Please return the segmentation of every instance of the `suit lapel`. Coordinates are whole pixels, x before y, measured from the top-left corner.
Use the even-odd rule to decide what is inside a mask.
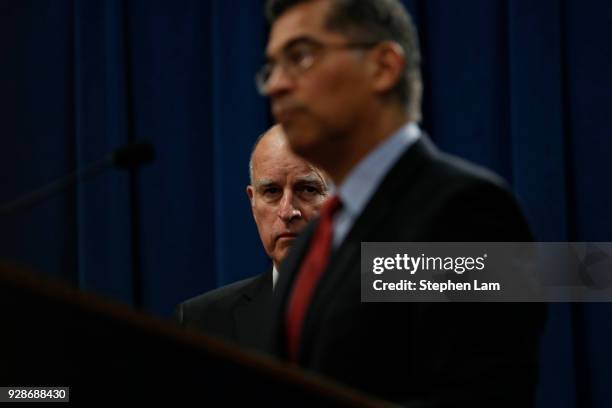
[[[242,344],[248,345],[260,349],[265,346],[265,337],[262,329],[270,318],[272,294],[272,268],[269,271],[259,276],[249,285],[244,290],[233,311],[233,315],[235,326],[237,340]]]
[[[270,353],[284,357],[285,353],[284,319],[287,299],[302,260],[308,248],[318,220],[315,220],[308,224],[295,240],[287,256],[280,266],[279,276],[273,296],[272,316],[269,322],[269,328],[268,332],[271,336],[267,341]]]
[[[354,268],[359,268],[361,256],[361,242],[384,240],[391,240],[389,234],[393,231],[385,230],[387,226],[394,225],[394,220],[384,219],[390,216],[390,210],[394,203],[394,194],[409,194],[410,180],[414,180],[422,168],[429,163],[436,154],[436,149],[423,133],[420,139],[405,153],[400,158],[385,177],[371,200],[356,221],[345,239],[340,246],[332,255],[327,268],[315,290],[304,324],[302,344],[307,346],[312,344],[312,338],[317,331],[315,326],[317,322],[314,316],[321,316],[322,311],[334,298],[341,286],[360,278],[360,271]],[[309,350],[302,349],[300,354],[303,359]],[[361,301],[359,297],[355,301]],[[359,292],[355,294],[360,297]]]
[[[334,298],[335,289],[347,279],[346,275],[352,272],[355,264],[359,265],[361,242],[365,239],[376,240],[375,232],[380,229],[388,212],[385,210],[391,207],[394,193],[410,186],[406,181],[415,178],[422,167],[431,161],[437,152],[425,134],[421,134],[420,139],[400,158],[387,175],[341,245],[332,255],[328,266],[315,290],[304,324],[302,344],[311,344],[310,339],[316,331],[313,316],[318,316],[329,300]],[[273,298],[273,313],[269,332],[273,337],[267,340],[272,354],[285,356],[285,345],[284,322],[286,305],[291,287],[310,243],[315,228],[318,223],[318,219],[309,224],[293,245],[281,267],[281,272]],[[303,358],[305,349],[299,353]]]

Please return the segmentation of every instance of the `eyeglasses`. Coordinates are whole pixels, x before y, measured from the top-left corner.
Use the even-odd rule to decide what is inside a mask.
[[[266,96],[269,81],[277,66],[281,67],[286,75],[294,79],[300,76],[305,72],[313,67],[313,66],[324,51],[352,49],[366,49],[375,46],[378,42],[357,42],[341,44],[335,44],[325,43],[309,38],[299,38],[292,41],[281,50],[279,57],[275,60],[271,60],[261,67],[255,77],[256,86],[261,95]]]

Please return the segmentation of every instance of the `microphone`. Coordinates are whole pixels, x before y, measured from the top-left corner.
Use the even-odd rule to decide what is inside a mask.
[[[67,175],[40,188],[11,201],[0,205],[0,217],[16,211],[31,207],[46,199],[51,197],[72,187],[77,184],[92,178],[110,167],[114,167],[125,170],[135,170],[139,167],[154,161],[156,157],[155,147],[149,142],[145,141],[137,141],[139,142],[130,143],[115,149],[107,156],[92,163],[81,169]]]

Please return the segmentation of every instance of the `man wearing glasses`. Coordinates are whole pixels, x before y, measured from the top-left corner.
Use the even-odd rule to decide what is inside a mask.
[[[453,304],[389,303],[361,303],[360,298],[360,242],[444,242],[529,241],[533,239],[519,207],[502,180],[490,172],[439,152],[419,128],[421,94],[420,55],[416,33],[409,15],[397,0],[269,0],[266,7],[271,30],[266,50],[267,62],[255,78],[260,92],[270,98],[273,115],[282,126],[293,151],[326,171],[334,182],[336,192],[321,209],[319,220],[307,227],[294,244],[281,267],[270,336],[272,352],[280,358],[381,397],[413,406],[532,406],[537,374],[538,339],[544,319],[544,309],[538,305],[457,303]]]

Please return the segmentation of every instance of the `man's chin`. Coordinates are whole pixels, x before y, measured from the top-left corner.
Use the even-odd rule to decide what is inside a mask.
[[[284,237],[279,237],[276,242],[276,252],[281,252],[284,254],[288,249],[291,245],[295,239],[295,236],[282,236]]]
[[[282,261],[285,257],[289,251],[289,249],[295,238],[296,237],[282,237],[277,240],[276,247],[273,258],[277,263]]]
[[[316,153],[318,145],[318,137],[315,131],[310,127],[298,125],[300,124],[293,122],[286,128],[284,128],[290,148],[297,155],[311,161],[315,158],[316,160]]]

